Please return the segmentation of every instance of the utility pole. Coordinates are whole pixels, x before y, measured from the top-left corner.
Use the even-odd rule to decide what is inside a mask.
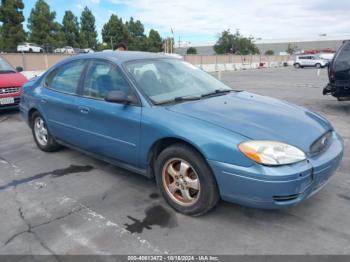
[[[170,53],[173,53],[173,41],[172,43],[173,38],[171,36],[170,41]]]

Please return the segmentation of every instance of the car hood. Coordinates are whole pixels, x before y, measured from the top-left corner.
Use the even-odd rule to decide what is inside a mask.
[[[27,83],[27,78],[21,74],[19,73],[7,73],[5,74],[0,74],[0,88],[7,87],[18,87],[22,86],[26,81]]]
[[[326,132],[333,128],[328,121],[322,117],[304,108],[279,100],[246,92],[235,92],[227,95],[220,96],[168,106],[168,110],[206,121],[234,132],[254,140],[269,140],[278,141],[290,144],[308,152],[312,143]]]

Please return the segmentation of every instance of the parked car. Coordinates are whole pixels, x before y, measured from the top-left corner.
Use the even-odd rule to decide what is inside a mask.
[[[334,57],[335,53],[321,53],[320,55],[319,53],[319,58],[321,58],[321,59],[326,61],[328,65],[330,63]]]
[[[313,195],[323,187],[338,167],[343,155],[343,141],[325,118],[304,108],[275,99],[246,92],[233,90],[210,75],[183,60],[159,54],[126,51],[122,52],[104,52],[71,57],[55,65],[36,80],[25,84],[20,105],[21,114],[32,129],[34,140],[42,151],[54,151],[65,145],[151,178],[155,177],[159,188],[166,201],[177,211],[190,215],[201,215],[213,208],[220,199],[260,208],[279,208],[297,204]]]
[[[35,44],[31,43],[23,43],[17,46],[17,52],[21,52],[38,53],[42,53],[44,49],[39,46]]]
[[[28,80],[19,72],[24,71],[22,67],[13,68],[4,58],[0,57],[0,110],[9,108],[18,107],[20,96],[21,86]]]
[[[56,48],[56,50],[55,48],[53,52],[56,53],[62,53],[62,48]]]
[[[343,44],[339,49],[330,63],[328,69],[329,83],[323,90],[324,95],[330,94],[338,99],[339,101],[350,100],[350,40],[346,41],[345,40]]]
[[[84,52],[82,53],[94,53],[95,51],[93,49],[89,48],[85,48],[81,50]]]
[[[297,68],[311,67],[322,68],[326,66],[327,66],[328,62],[325,60],[316,55],[297,55],[294,62],[294,67]]]
[[[75,52],[74,48],[69,46],[67,46],[60,48],[56,48],[54,51],[54,53],[61,53],[70,54],[74,54]]]

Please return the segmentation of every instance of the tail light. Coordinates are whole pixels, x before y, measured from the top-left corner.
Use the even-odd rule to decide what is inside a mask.
[[[334,59],[330,62],[329,66],[329,70],[328,68],[329,72],[328,71],[329,75],[329,80],[331,81],[335,79],[335,70],[334,66],[335,67],[334,63]]]

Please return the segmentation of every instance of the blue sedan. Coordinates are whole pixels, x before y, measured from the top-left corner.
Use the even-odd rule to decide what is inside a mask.
[[[20,106],[21,114],[31,128],[36,145],[43,151],[55,151],[64,145],[156,180],[159,189],[167,202],[177,211],[190,215],[201,215],[213,208],[220,199],[254,207],[272,209],[294,205],[312,196],[324,186],[338,167],[343,155],[343,141],[325,118],[304,108],[280,100],[232,89],[196,67],[181,60],[164,55],[138,52],[106,52],[71,57],[55,65],[40,77],[29,82],[24,86]]]

